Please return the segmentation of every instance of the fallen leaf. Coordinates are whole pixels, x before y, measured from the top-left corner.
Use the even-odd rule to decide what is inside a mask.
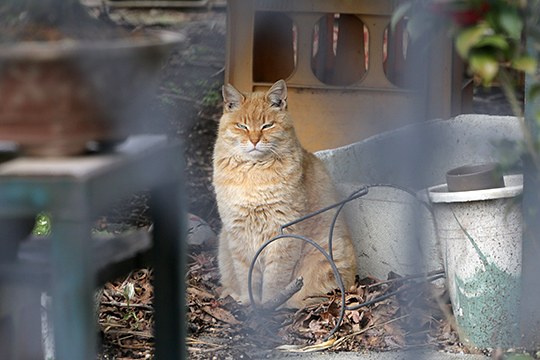
[[[208,314],[214,318],[229,324],[236,325],[240,324],[241,322],[236,319],[233,314],[228,311],[224,309],[219,307],[203,306],[201,309]]]
[[[198,288],[192,287],[191,286],[187,288],[187,290],[188,294],[193,295],[200,298],[201,299],[213,299],[216,297],[215,296],[206,291],[203,290]]]

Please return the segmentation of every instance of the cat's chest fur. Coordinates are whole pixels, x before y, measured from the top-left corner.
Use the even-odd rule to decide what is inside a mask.
[[[257,165],[244,164],[239,166],[216,167],[214,177],[214,184],[219,208],[224,228],[239,235],[243,233],[258,243],[263,240],[267,240],[268,236],[275,236],[280,226],[297,218],[304,210],[306,206],[306,194],[301,182],[302,178],[301,167],[289,164],[281,164],[268,167]]]

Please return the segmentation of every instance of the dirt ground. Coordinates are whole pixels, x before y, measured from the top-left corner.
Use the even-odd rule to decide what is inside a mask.
[[[225,48],[225,13],[223,9],[178,11],[160,9],[144,10],[114,9],[109,14],[114,21],[130,29],[143,27],[168,29],[186,34],[187,44],[173,53],[163,70],[159,91],[152,110],[165,122],[168,132],[185,141],[186,189],[189,199],[189,211],[205,220],[217,231],[220,225],[211,184],[211,160],[217,125],[221,110],[221,88],[224,76]],[[190,248],[188,279],[188,341],[189,357],[196,359],[243,359],[267,357],[278,344],[312,344],[327,336],[338,316],[339,294],[331,294],[323,305],[294,312],[281,312],[268,316],[253,313],[229,300],[217,300],[218,276],[214,248]],[[384,301],[365,310],[348,312],[337,335],[344,340],[338,344],[327,345],[331,351],[367,349],[380,350],[398,349],[413,346],[430,346],[451,351],[463,351],[448,318],[449,305],[446,295],[438,289],[429,286],[413,293],[426,295],[416,299],[405,291],[402,296]],[[101,302],[99,317],[102,340],[100,359],[146,359],[153,358],[151,269],[140,269],[117,281],[106,284]],[[360,279],[353,292],[347,294],[348,304],[358,303],[402,288],[408,282],[382,279]],[[499,90],[476,89],[474,112],[497,114],[511,114]],[[110,219],[133,222],[143,226],[147,220],[144,213],[145,194],[133,198],[129,204],[127,216],[126,210],[110,215]],[[428,311],[416,318],[420,309]],[[413,329],[417,332],[407,333],[406,329]]]

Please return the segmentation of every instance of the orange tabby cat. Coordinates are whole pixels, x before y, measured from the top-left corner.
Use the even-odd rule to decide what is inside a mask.
[[[284,80],[279,80],[266,92],[256,92],[250,95],[243,95],[230,84],[223,87],[224,107],[214,151],[214,175],[213,180],[222,227],[219,239],[219,267],[224,290],[222,296],[230,295],[241,303],[249,303],[248,286],[248,269],[256,251],[263,243],[279,234],[280,226],[308,213],[324,207],[336,201],[335,191],[330,178],[322,162],[312,154],[303,149],[296,136],[291,119],[286,109],[287,88]],[[314,247],[300,240],[285,238],[272,243],[259,257],[253,273],[253,292],[256,303],[263,303],[274,298],[288,284],[297,277],[303,276],[304,286],[283,306],[297,308],[316,300],[316,296],[324,294],[337,287],[330,264]],[[338,221],[333,237],[333,257],[347,288],[353,284],[356,271],[355,252],[347,229],[343,221]],[[328,235],[333,214],[329,212],[288,228],[288,232],[305,236],[315,241],[328,252]]]

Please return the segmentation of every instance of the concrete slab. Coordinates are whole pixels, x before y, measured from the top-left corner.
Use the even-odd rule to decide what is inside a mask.
[[[317,152],[317,156],[325,162],[336,183],[354,183],[367,184],[390,183],[418,190],[445,182],[445,173],[450,169],[466,164],[500,161],[505,155],[499,146],[501,141],[523,140],[519,119],[511,116],[495,116],[475,114],[457,116],[448,120],[434,120],[404,127],[377,135],[356,143],[339,148]],[[416,148],[417,157],[411,166],[411,153]]]

